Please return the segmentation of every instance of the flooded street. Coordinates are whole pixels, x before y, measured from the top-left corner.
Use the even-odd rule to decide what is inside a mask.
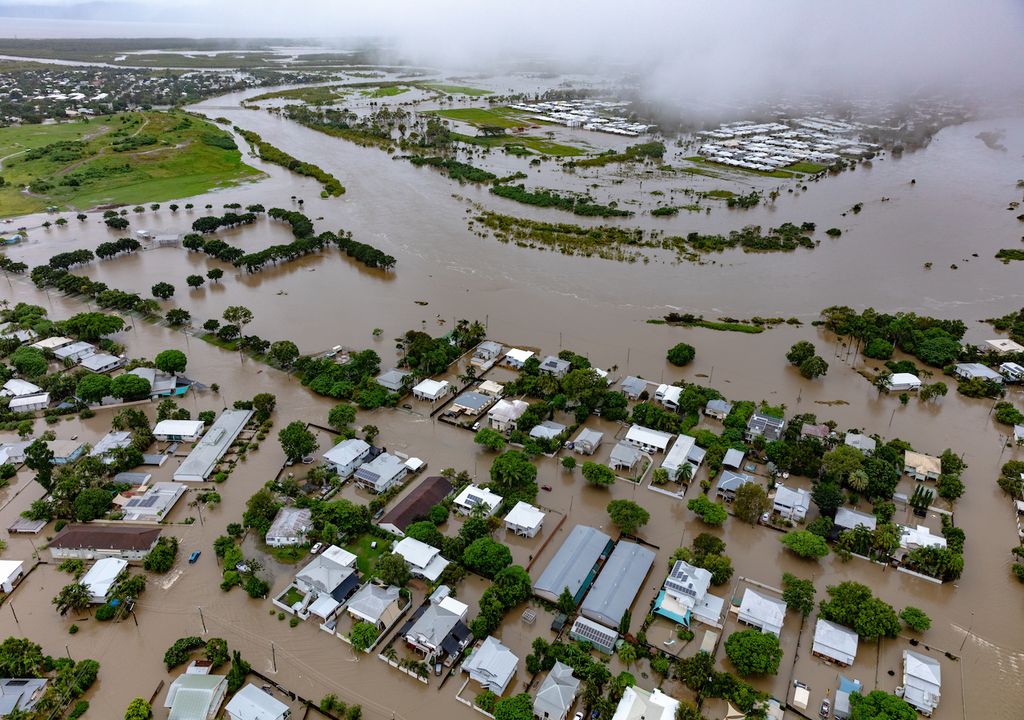
[[[507,344],[542,348],[543,354],[570,348],[616,376],[637,375],[659,382],[688,381],[711,385],[733,400],[761,400],[874,434],[907,440],[919,451],[937,455],[947,447],[964,454],[966,493],[955,505],[955,523],[966,531],[965,572],[957,584],[938,585],[860,560],[803,562],[778,543],[776,531],[730,519],[719,532],[736,569],[732,582],[714,591],[728,600],[742,577],[778,588],[783,571],[814,579],[820,600],[826,586],[852,578],[898,609],[914,604],[934,621],[923,640],[943,662],[943,695],[935,719],[1018,718],[1024,695],[1018,672],[1024,660],[1024,624],[1019,621],[1022,588],[1009,571],[1017,530],[1014,508],[994,482],[1002,464],[1024,452],[1003,447],[1007,429],[990,418],[991,402],[951,394],[930,405],[882,395],[854,369],[845,348],[810,324],[822,308],[836,303],[968,320],[968,342],[995,336],[976,321],[1024,306],[1020,268],[993,260],[997,248],[1018,246],[1022,226],[1005,207],[1016,198],[1024,143],[1024,119],[984,120],[943,129],[926,149],[821,180],[794,196],[784,192],[774,207],[682,215],[668,220],[642,215],[619,222],[678,234],[733,230],[745,225],[816,221],[822,245],[813,251],[761,255],[727,252],[700,266],[666,257],[632,265],[507,246],[467,231],[467,199],[512,215],[585,223],[553,210],[526,208],[372,149],[333,139],[266,112],[239,108],[240,93],[194,106],[209,117],[225,117],[298,158],[313,161],[343,181],[347,194],[322,201],[319,183],[257,160],[246,160],[269,175],[265,181],[188,200],[199,209],[132,214],[132,229],[184,233],[206,204],[251,203],[298,209],[289,197],[300,197],[319,231],[343,229],[399,259],[395,274],[372,272],[331,250],[253,275],[184,248],[162,248],[91,264],[75,271],[145,297],[158,280],[177,285],[171,305],[188,308],[197,327],[229,305],[245,305],[256,317],[246,330],[270,340],[293,339],[305,354],[339,346],[375,349],[385,370],[397,361],[393,339],[412,328],[443,335],[459,317],[486,321],[489,337]],[[68,578],[51,564],[39,565],[0,609],[0,633],[31,636],[50,654],[94,658],[101,663],[100,679],[89,695],[93,718],[118,718],[133,695],[147,696],[178,672],[166,673],[160,658],[176,638],[192,634],[224,637],[259,671],[314,702],[331,691],[377,720],[474,716],[452,698],[465,677],[423,685],[305,622],[294,628],[272,616],[270,600],[252,600],[237,588],[225,594],[212,544],[230,522],[239,522],[247,498],[279,472],[284,460],[275,433],[294,419],[323,424],[333,402],[310,393],[293,377],[167,328],[140,322],[116,337],[133,357],[151,357],[171,346],[187,351],[189,377],[221,387],[180,400],[194,415],[269,391],[279,398],[272,432],[217,489],[224,501],[190,525],[183,522],[197,512],[182,501],[164,531],[182,539],[177,564],[166,576],[153,576],[137,607],[138,628],[131,619],[114,624],[60,617],[49,602]],[[541,456],[537,482],[553,487],[537,503],[567,517],[530,571],[534,579],[574,524],[590,524],[612,534],[605,507],[610,499],[632,498],[652,513],[641,535],[657,548],[657,560],[633,607],[634,633],[662,583],[671,553],[706,529],[685,506],[700,490],[697,482],[680,501],[622,481],[607,490],[587,487],[579,473]],[[416,403],[413,408],[360,412],[356,427],[370,422],[381,430],[377,444],[428,460],[427,475],[452,466],[486,482],[492,455],[472,442],[472,434],[433,420]],[[90,212],[89,222],[30,232],[30,241],[7,254],[33,267],[57,252],[88,247],[119,237]],[[706,315],[799,317],[805,326],[782,326],[754,335],[646,324],[673,308]],[[792,674],[811,686],[814,699],[836,687],[835,671],[809,656],[814,615],[804,623],[796,669],[788,651],[778,677],[756,685],[784,697]],[[892,692],[901,680],[900,639],[861,644],[857,665],[843,673]],[[14,276],[1,285],[5,300],[42,304],[55,319],[86,309],[83,304]],[[287,226],[264,217],[255,224],[216,235],[249,251],[291,241]],[[0,491],[0,527],[7,528],[42,492],[23,468],[15,482]],[[797,340],[812,340],[831,366],[826,377],[807,382],[784,358]],[[549,635],[543,613],[534,628],[521,625],[522,607],[509,612],[499,633],[523,661],[532,637]],[[100,410],[92,420],[72,419],[53,426],[59,440],[75,435],[92,443],[107,431],[112,411]],[[680,177],[645,179],[639,207],[653,207],[650,190],[722,185],[722,180]],[[27,558],[54,533],[52,525],[37,536],[10,536],[4,558]],[[681,340],[697,348],[696,360],[683,370],[665,363],[665,350]],[[548,163],[529,171],[531,185],[564,187],[563,171]],[[184,277],[216,266],[226,271],[222,282],[189,291]],[[982,129],[1004,129],[1006,152],[988,149],[976,136]],[[598,458],[603,462],[624,426],[591,419],[607,436]],[[268,567],[275,595],[288,585],[295,567]],[[801,618],[789,612],[783,646],[796,649]],[[626,197],[628,183],[594,190],[597,197]],[[154,480],[169,480],[180,457],[154,471]],[[527,563],[533,552],[516,538],[515,559]],[[822,233],[834,225],[844,232],[836,241]],[[203,550],[195,566],[184,562],[191,550]],[[841,217],[857,201],[864,211]],[[594,182],[582,172],[571,183]],[[529,680],[521,664],[517,683]],[[39,225],[40,215],[18,224]],[[1019,389],[1007,397],[1020,405]],[[321,452],[331,440],[321,432]]]

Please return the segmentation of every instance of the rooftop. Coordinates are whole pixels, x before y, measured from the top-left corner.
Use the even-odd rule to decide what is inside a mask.
[[[153,430],[153,434],[157,436],[162,435],[188,437],[201,433],[204,427],[204,422],[201,420],[164,420],[157,423]]]
[[[575,595],[583,586],[594,567],[611,542],[611,538],[595,528],[583,525],[576,525],[571,531],[534,584],[534,591],[557,598],[566,587]]]
[[[473,508],[478,505],[485,505],[488,510],[487,514],[491,514],[500,504],[503,500],[502,496],[496,494],[484,487],[473,484],[469,484],[461,491],[454,501],[456,505],[463,507]]]
[[[875,515],[866,513],[847,507],[839,507],[836,513],[834,521],[835,526],[845,529],[852,529],[860,525],[872,530],[876,529],[877,523],[877,519]]]
[[[349,438],[335,445],[322,455],[324,459],[334,464],[341,466],[347,466],[363,455],[370,448],[369,444],[362,440],[357,438]]]
[[[914,452],[909,450],[905,452],[905,466],[912,468],[918,472],[924,474],[941,474],[941,462],[939,458],[921,453]]]
[[[819,617],[816,624],[813,641],[813,651],[847,665],[853,664],[858,648],[858,635],[852,630]]]
[[[640,425],[635,424],[630,427],[624,439],[629,442],[646,446],[651,446],[663,451],[667,448],[673,437],[672,434],[644,427]]]
[[[312,512],[309,508],[281,507],[274,518],[266,534],[269,537],[300,537],[312,526],[311,516]]]
[[[249,682],[236,693],[228,703],[226,709],[232,718],[239,720],[275,720],[289,711],[289,707],[269,694]]]
[[[252,410],[230,409],[224,410],[182,463],[174,474],[174,480],[205,480],[254,413]]]
[[[452,492],[452,486],[449,480],[441,476],[432,476],[424,479],[382,517],[378,524],[382,526],[386,524],[402,531],[413,522],[426,516],[432,507],[440,502]]]
[[[121,525],[100,525],[91,523],[66,525],[48,544],[49,548],[68,549],[97,549],[135,551],[148,550],[160,536],[161,532],[160,528],[151,528]]]
[[[543,511],[523,501],[519,501],[505,517],[505,523],[520,527],[534,528],[540,525],[543,521],[545,514]]]
[[[370,622],[378,622],[388,607],[399,599],[399,588],[392,586],[383,587],[372,583],[367,583],[356,592],[348,602],[348,610],[354,614]]]
[[[614,626],[621,620],[625,611],[631,606],[655,559],[655,553],[648,548],[635,543],[620,541],[607,560],[585,599],[581,609],[584,615],[605,625]]]
[[[489,410],[488,417],[493,420],[505,423],[511,422],[519,419],[529,406],[525,401],[516,399],[511,400],[505,399],[501,399]]]
[[[453,403],[455,405],[476,412],[482,411],[493,399],[493,398],[485,394],[473,391],[466,391],[457,396]]]

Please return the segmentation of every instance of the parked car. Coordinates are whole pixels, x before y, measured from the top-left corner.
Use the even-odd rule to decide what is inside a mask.
[[[202,552],[197,550],[192,552],[189,557],[188,560],[189,563],[192,564],[196,563]]]
[[[820,707],[819,714],[821,718],[828,718],[831,709],[830,700],[826,697],[822,702]]]
[[[312,546],[311,550],[311,554],[318,554],[323,548],[323,543],[318,542]]]
[[[241,573],[245,573],[250,572],[250,567],[244,562],[240,562],[235,565],[235,570]]]
[[[583,720],[585,714],[581,711],[577,711],[574,716],[572,720]]]
[[[312,464],[313,464],[314,460],[314,456],[312,455],[307,455],[302,458],[302,463],[307,465]]]
[[[552,490],[552,486],[546,484],[541,486],[541,489],[545,491],[550,491]]]

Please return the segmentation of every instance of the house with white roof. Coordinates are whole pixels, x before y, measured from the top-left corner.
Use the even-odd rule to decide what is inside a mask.
[[[734,448],[729,448],[724,455],[722,462],[722,466],[726,468],[731,468],[738,471],[741,467],[745,456],[745,451]]]
[[[123,366],[126,364],[126,358],[115,356],[111,354],[103,352],[97,352],[80,359],[80,366],[94,373],[106,373]]]
[[[911,373],[893,373],[888,379],[886,383],[887,389],[892,392],[912,391],[919,390],[922,383],[919,377]]]
[[[483,517],[489,517],[494,514],[503,500],[502,496],[495,494],[488,489],[474,484],[468,484],[453,501],[453,505],[457,512],[463,515],[470,515],[478,506],[483,508]]]
[[[32,383],[22,379],[12,378],[5,382],[0,392],[0,397],[20,397],[40,394],[44,392],[42,388]]]
[[[558,357],[549,355],[540,362],[539,373],[550,375],[557,378],[563,378],[569,371],[571,367],[571,363]]]
[[[504,360],[505,364],[514,369],[521,370],[529,359],[536,354],[531,351],[513,348],[505,355]]]
[[[543,720],[565,720],[579,691],[580,680],[574,677],[572,667],[556,661],[539,687],[534,699],[533,708],[534,716]]]
[[[850,629],[819,617],[817,620],[814,635],[812,649],[813,654],[829,662],[835,663],[841,666],[851,666],[855,659],[858,647],[858,638],[857,633]]]
[[[874,531],[877,525],[877,518],[874,514],[869,514],[850,508],[844,506],[837,509],[833,524],[837,528],[841,530],[851,530],[859,526]]]
[[[171,482],[157,482],[147,488],[140,488],[139,492],[131,493],[122,506],[123,515],[122,520],[128,522],[144,522],[157,523],[164,519],[184,494],[186,488],[182,484]],[[125,496],[121,495],[113,500],[118,505],[118,499]]]
[[[500,432],[510,432],[516,429],[516,424],[518,420],[525,412],[529,406],[526,401],[515,399],[499,399],[488,412],[488,423],[490,427]]]
[[[383,586],[372,583],[366,583],[356,591],[346,606],[347,611],[354,621],[371,623],[379,630],[383,630],[393,624],[400,616],[402,612],[399,587],[391,586]]]
[[[498,640],[492,636],[488,636],[472,653],[462,664],[462,670],[486,689],[491,691],[498,695],[502,695],[516,673],[519,658]]]
[[[112,587],[126,570],[128,564],[126,560],[112,557],[105,557],[97,561],[79,581],[88,589],[90,603],[97,604],[107,603]]]
[[[1014,341],[1007,338],[998,338],[985,341],[986,345],[991,349],[1001,354],[1016,353],[1024,353],[1024,346]]]
[[[441,597],[430,597],[429,604],[422,606],[412,620],[401,629],[400,633],[411,648],[429,657],[444,654],[454,657],[465,648],[471,637],[471,633],[465,623],[469,606],[448,595]]]
[[[372,460],[359,466],[354,473],[356,483],[378,494],[382,493],[398,483],[408,474],[409,469],[403,460],[394,455],[384,452]]]
[[[724,603],[724,599],[709,593],[712,576],[710,572],[680,560],[674,563],[655,602],[654,612],[687,627],[691,627],[692,618],[716,627],[719,621]]]
[[[225,706],[226,715],[231,720],[286,720],[291,714],[290,707],[251,683],[247,683],[244,687],[239,690]]]
[[[660,384],[656,390],[655,395],[655,400],[661,404],[667,409],[674,412],[678,411],[679,406],[679,402],[683,388],[674,385]]]
[[[572,449],[576,452],[586,455],[592,455],[601,444],[603,437],[603,433],[599,431],[584,427],[580,431],[576,437],[572,442]]]
[[[8,407],[11,412],[33,412],[46,409],[50,403],[50,393],[43,393],[38,395],[22,396],[11,398]]]
[[[746,427],[745,438],[747,442],[751,442],[758,437],[763,437],[767,441],[775,441],[780,439],[785,426],[784,419],[758,412],[754,412],[749,419]]]
[[[999,371],[1007,383],[1019,383],[1024,381],[1024,366],[1014,362],[1005,362],[1000,364]]]
[[[855,432],[847,432],[844,439],[845,444],[858,450],[865,455],[871,455],[875,450],[877,446],[877,442],[869,436]]]
[[[648,385],[647,381],[641,378],[633,376],[628,376],[619,383],[623,393],[627,398],[635,400],[639,398],[642,393],[646,391]]]
[[[504,391],[504,387],[502,384],[489,380],[485,380],[478,385],[477,389],[480,394],[496,399],[500,399],[503,395]]]
[[[350,438],[335,445],[323,454],[323,459],[327,464],[340,478],[345,479],[351,476],[359,466],[364,463],[371,451],[371,446],[363,440],[356,438]]]
[[[192,668],[175,679],[169,687],[164,707],[171,709],[167,720],[213,720],[216,716],[227,692],[227,680],[225,676],[208,674],[208,669],[204,672],[196,672]]]
[[[380,375],[376,378],[376,382],[383,387],[392,392],[398,392],[402,391],[408,379],[413,373],[392,368],[392,369]]]
[[[690,479],[695,475],[705,456],[705,450],[696,445],[696,439],[688,435],[680,434],[662,462],[661,467],[667,471],[671,479],[675,480],[680,470],[687,465],[690,469]]]
[[[534,426],[530,431],[529,436],[538,439],[553,440],[567,429],[565,425],[550,420],[546,420]]]
[[[915,527],[906,526],[897,524],[900,534],[900,546],[909,551],[924,547],[934,547],[943,548],[947,547],[947,540],[942,536],[932,534],[927,526],[919,525]]]
[[[636,686],[631,686],[626,688],[611,720],[674,720],[680,702],[656,688],[650,692]]]
[[[739,621],[756,628],[764,632],[779,636],[783,626],[786,610],[786,605],[783,601],[768,597],[748,587],[744,593],[739,610],[738,617]]]
[[[128,447],[132,442],[132,435],[130,431],[111,431],[102,437],[93,447],[89,452],[89,456],[99,458],[106,464],[110,464],[113,460],[112,454],[114,450],[121,448]]]
[[[76,363],[82,359],[97,352],[97,348],[90,343],[78,341],[69,344],[54,350],[53,353],[56,359],[62,362]]]
[[[641,425],[633,424],[627,432],[623,441],[642,451],[649,453],[664,452],[673,438],[672,434],[647,428]]]
[[[773,511],[783,519],[800,522],[805,519],[811,503],[811,492],[801,488],[792,488],[777,484],[773,504]]]
[[[7,593],[11,592],[15,586],[23,576],[24,563],[20,560],[0,560],[0,589]]]
[[[735,498],[736,492],[742,485],[749,483],[754,482],[753,478],[745,474],[735,472],[728,470],[723,470],[716,484],[716,494],[725,500],[730,502]]]
[[[637,448],[620,440],[611,450],[609,464],[613,470],[625,470],[630,473],[636,468],[642,457],[642,453]]]
[[[941,670],[939,662],[933,658],[910,650],[903,650],[904,667],[902,691],[903,699],[926,717],[931,715],[939,703],[941,691]]]
[[[999,384],[1003,384],[1003,376],[981,363],[959,363],[954,366],[953,374],[957,377],[964,380],[982,379]]]
[[[477,346],[471,359],[470,364],[480,367],[485,366],[491,363],[501,354],[503,347],[501,344],[493,341],[483,341]]]
[[[937,480],[941,474],[941,462],[939,458],[921,453],[909,451],[905,451],[904,472],[919,481],[933,480]]]
[[[52,351],[70,344],[75,341],[73,339],[61,336],[55,336],[42,339],[32,344],[31,347],[44,351]]]
[[[413,387],[412,394],[416,399],[433,403],[454,391],[454,387],[446,380],[440,381],[428,378],[422,381]]]
[[[205,423],[201,420],[164,420],[157,423],[153,430],[153,435],[156,440],[167,442],[196,442],[204,431]]]
[[[704,409],[704,414],[709,417],[724,421],[731,411],[733,405],[724,399],[713,399],[708,401]]]
[[[440,556],[440,550],[411,537],[406,537],[393,545],[393,552],[403,557],[409,567],[410,571],[414,576],[421,577],[430,582],[435,582],[450,562]]]
[[[532,538],[540,531],[545,515],[543,511],[523,501],[519,501],[504,518],[505,526],[508,530],[520,536]]]

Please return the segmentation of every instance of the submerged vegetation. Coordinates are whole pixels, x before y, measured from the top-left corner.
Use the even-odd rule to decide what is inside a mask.
[[[334,176],[315,165],[297,159],[263,140],[259,134],[235,126],[235,129],[251,146],[255,147],[261,159],[282,166],[298,174],[313,177],[323,185],[325,194],[332,196],[339,196],[345,192],[345,188]]]
[[[662,158],[665,152],[665,145],[660,142],[650,142],[630,146],[621,152],[609,152],[585,159],[567,163],[565,167],[599,167],[615,163],[620,163]]]
[[[486,183],[497,179],[497,175],[469,164],[438,156],[423,156],[415,155],[408,158],[415,165],[420,166],[427,165],[443,171],[450,178],[459,182]]]
[[[630,211],[622,210],[612,205],[603,205],[596,203],[587,195],[568,195],[549,190],[527,191],[524,185],[497,185],[491,189],[491,193],[517,202],[540,207],[555,207],[582,216],[613,217],[628,217],[634,214]]]

